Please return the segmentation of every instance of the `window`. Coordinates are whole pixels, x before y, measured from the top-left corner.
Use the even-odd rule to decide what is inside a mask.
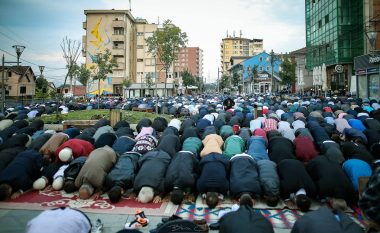
[[[113,48],[116,49],[123,49],[124,47],[124,42],[122,41],[114,41],[113,44]]]
[[[12,72],[10,70],[8,73],[8,77],[11,77],[12,76]]]
[[[137,45],[137,49],[143,49],[144,46],[142,45]]]
[[[143,59],[137,59],[137,62],[143,62]]]
[[[143,36],[144,34],[144,32],[137,32],[137,36]]]
[[[270,70],[270,66],[267,66],[266,70],[269,71]]]
[[[8,86],[8,90],[11,90],[12,88],[12,86]]]
[[[122,27],[114,27],[114,35],[124,35],[124,28]]]
[[[322,20],[319,20],[318,23],[318,28],[321,28],[322,26]]]
[[[263,67],[260,66],[259,70],[262,72],[263,71]]]
[[[329,17],[328,13],[325,17],[325,23],[326,25],[329,21]]]
[[[259,60],[261,63],[263,60],[263,59],[260,55]]]

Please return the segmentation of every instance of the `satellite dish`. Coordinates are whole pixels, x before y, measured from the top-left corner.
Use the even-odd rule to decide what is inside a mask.
[[[342,73],[343,71],[343,66],[338,64],[338,65],[335,66],[335,71],[338,73]]]

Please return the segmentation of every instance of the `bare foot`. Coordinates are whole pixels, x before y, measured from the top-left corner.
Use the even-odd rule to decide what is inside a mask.
[[[189,202],[195,202],[195,198],[194,194],[191,193],[186,195],[186,200]]]
[[[15,199],[21,196],[21,192],[18,191],[16,192],[11,195],[11,199]]]
[[[153,203],[160,203],[162,200],[163,199],[159,196],[155,196],[153,200]]]
[[[286,202],[285,200],[285,205],[290,209],[297,209],[297,207],[295,203],[293,203],[295,202],[291,200],[287,200]]]

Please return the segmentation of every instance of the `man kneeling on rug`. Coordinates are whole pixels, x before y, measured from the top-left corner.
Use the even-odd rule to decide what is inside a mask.
[[[262,233],[274,233],[273,227],[269,220],[265,218],[262,214],[256,212],[253,206],[253,200],[249,194],[243,194],[240,198],[240,206],[238,210],[228,213],[222,217],[219,221],[219,232],[222,233],[245,233],[249,232]],[[210,226],[211,229],[217,229],[218,226]]]

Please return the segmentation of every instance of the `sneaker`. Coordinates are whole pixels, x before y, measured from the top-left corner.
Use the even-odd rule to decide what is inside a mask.
[[[93,227],[91,232],[94,233],[102,233],[103,228],[103,224],[100,219],[97,219],[94,226]]]
[[[137,209],[135,215],[136,219],[138,217],[147,219],[145,218],[147,218],[144,212],[145,211],[143,211],[139,209]]]
[[[131,222],[127,222],[125,225],[125,229],[136,229],[143,228],[147,226],[148,226],[149,221],[148,218],[135,217],[137,218],[135,220]]]

